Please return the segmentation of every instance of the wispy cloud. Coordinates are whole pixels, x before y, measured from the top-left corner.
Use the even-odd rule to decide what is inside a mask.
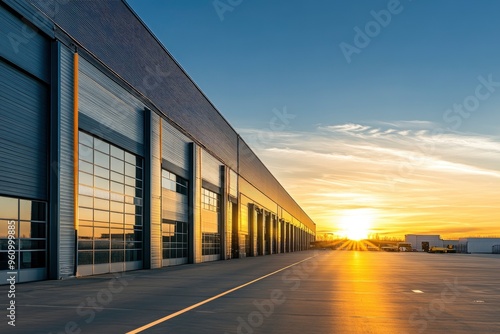
[[[413,121],[381,122],[370,124],[345,124],[321,126],[310,132],[273,132],[269,130],[239,129],[240,133],[282,183],[318,224],[318,229],[336,229],[339,216],[343,210],[357,208],[376,208],[377,216],[374,228],[389,233],[418,233],[431,231],[452,236],[469,233],[499,234],[500,184],[500,138],[475,134],[445,133],[434,133],[435,124],[428,121]]]

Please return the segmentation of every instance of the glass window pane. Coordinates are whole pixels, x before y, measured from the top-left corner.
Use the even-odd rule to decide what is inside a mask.
[[[94,173],[94,168],[93,164],[90,163],[83,160],[80,160],[79,163],[79,170],[87,173],[92,174]]]
[[[125,175],[135,178],[136,176],[135,166],[127,163],[125,165]]]
[[[113,157],[111,159],[111,170],[123,174],[124,172],[124,163],[123,161]]]
[[[94,178],[94,185],[97,189],[98,188],[105,190],[109,190],[109,181],[108,179],[104,179],[96,176]]]
[[[80,240],[79,238],[78,243],[78,250],[93,250],[93,242],[90,240]]]
[[[9,231],[13,231],[14,233],[14,237],[18,238],[18,231],[19,229],[17,220],[7,220],[1,219],[0,222],[0,238],[8,238],[9,232]]]
[[[80,207],[79,210],[79,219],[83,220],[87,220],[92,221],[93,219],[93,211],[92,209],[84,208]]]
[[[121,183],[113,182],[112,180],[111,185],[111,191],[116,193],[120,193],[120,194],[124,193],[124,185]]]
[[[136,179],[131,177],[127,177],[129,176],[125,177],[125,184],[129,186],[135,187],[136,183]]]
[[[123,213],[124,211],[124,204],[121,202],[117,202],[111,201],[110,210],[116,212]]]
[[[18,208],[19,203],[18,199],[14,198],[2,197],[0,197],[0,218],[10,219],[14,219],[17,220],[18,218],[18,212],[19,206]]]
[[[136,192],[136,188],[134,187],[126,186],[125,189],[125,194],[129,196],[134,197]]]
[[[95,166],[95,175],[105,179],[109,179],[109,175],[110,175],[109,169],[97,166]]]
[[[94,138],[92,136],[80,131],[79,134],[79,142],[86,145],[90,147],[93,147],[93,142]]]
[[[45,259],[46,255],[45,251],[24,251],[26,252],[21,252],[21,269],[36,268],[41,268],[45,267]]]
[[[136,157],[133,155],[127,152],[125,152],[125,161],[131,164],[135,165],[136,163]]]
[[[127,204],[125,204],[125,212],[128,214],[135,214],[135,207],[136,209],[135,205]]]
[[[83,185],[90,186],[88,187],[93,187],[93,176],[89,174],[82,172],[80,172],[79,175],[79,183]]]
[[[111,171],[111,180],[116,182],[123,183],[124,183],[124,175],[122,174],[116,173],[118,172]]]
[[[95,138],[94,139],[94,149],[95,149],[102,152],[106,154],[109,154],[109,144],[99,139]]]
[[[46,221],[46,207],[45,203],[41,202],[25,200],[20,200],[20,212],[21,220],[27,220]]]
[[[111,262],[114,263],[120,262],[124,262],[125,255],[125,251],[123,250],[119,251],[112,251],[111,254]]]
[[[124,160],[124,151],[121,149],[115,146],[111,146],[111,154],[112,156],[117,158],[121,160]]]
[[[89,226],[81,226],[80,224],[78,231],[78,238],[81,239],[92,239],[93,237],[93,228]]]
[[[97,239],[106,240],[104,239],[109,239],[109,228],[95,227],[94,230],[94,238]],[[108,242],[107,240],[106,242]]]
[[[94,256],[94,264],[98,264],[109,263],[109,251],[95,251]]]
[[[96,198],[94,200],[94,208],[97,209],[109,211],[109,200],[102,199]]]
[[[93,208],[93,197],[81,195],[79,195],[78,202],[78,204],[80,207]]]
[[[124,195],[115,193],[111,193],[111,200],[119,202],[124,202]]]
[[[105,190],[97,189],[94,190],[95,196],[96,197],[106,199],[110,199],[110,195],[109,191]]]
[[[45,240],[26,240],[22,239],[24,240],[20,240],[20,246],[21,250],[45,250]]]
[[[87,162],[92,163],[94,162],[93,149],[84,145],[80,144],[79,147],[79,159]]]
[[[89,251],[85,251],[83,252],[79,251],[78,254],[78,265],[89,265],[93,264],[93,252]]]
[[[110,222],[113,223],[119,223],[123,224],[124,222],[124,215],[123,213],[119,213],[111,212],[110,215]]]
[[[29,222],[25,222],[21,221],[20,224],[20,238],[45,238],[46,236],[46,223]]]
[[[109,222],[109,211],[94,210],[94,220],[96,221],[105,222]]]
[[[98,151],[94,151],[95,163],[96,165],[109,169],[109,156],[105,154]]]

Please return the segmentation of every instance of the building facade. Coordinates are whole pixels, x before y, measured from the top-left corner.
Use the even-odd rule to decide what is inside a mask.
[[[286,191],[132,10],[125,1],[3,0],[0,5],[0,190],[0,281],[4,283],[7,272],[15,270],[19,282],[81,276],[271,254],[304,250],[315,237],[315,224]],[[16,243],[9,250],[9,238]]]
[[[491,238],[471,237],[466,238],[461,238],[458,240],[458,244],[457,248],[458,252],[463,253],[467,253],[472,254],[476,253],[491,254],[498,254],[500,249],[500,238]]]
[[[428,251],[432,247],[443,247],[443,241],[439,235],[424,235],[410,234],[406,234],[405,237],[405,243],[410,243],[413,249],[415,249],[418,251]]]

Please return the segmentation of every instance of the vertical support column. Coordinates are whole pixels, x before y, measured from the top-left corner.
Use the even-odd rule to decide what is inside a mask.
[[[250,256],[257,256],[258,254],[258,217],[258,208],[253,204],[249,204],[249,228]]]
[[[75,247],[74,276],[77,276],[78,260],[78,241],[79,213],[78,191],[79,187],[79,56],[77,52],[74,53],[73,74],[73,122],[73,143],[74,147],[73,152],[73,176],[74,184],[73,182],[74,192],[74,224],[75,238],[74,242]]]
[[[163,264],[162,230],[161,203],[161,196],[162,190],[161,179],[161,152],[162,144],[161,139],[162,125],[160,116],[153,112],[151,112],[151,139],[151,159],[152,157],[151,170],[152,186],[150,195],[151,201],[151,268],[161,268]],[[146,192],[144,196],[149,196]]]
[[[231,247],[227,244],[231,241],[231,236],[227,234],[231,232],[231,228],[228,224],[227,214],[228,206],[228,182],[227,168],[223,165],[220,166],[221,190],[220,226],[221,246],[221,259],[225,260],[230,258]]]
[[[143,243],[143,265],[144,269],[148,269],[152,268],[153,235],[152,230],[151,212],[152,210],[151,204],[152,186],[152,149],[151,145],[152,139],[152,111],[146,108],[144,110],[144,167],[143,171],[144,175],[143,191],[144,189],[143,198]]]
[[[278,217],[278,216],[275,217],[276,223],[276,254],[283,253],[283,252],[281,249],[281,222]]]
[[[273,254],[273,222],[272,215],[271,213],[267,211],[265,216],[266,226],[266,246],[265,255],[269,255]]]
[[[281,253],[285,253],[286,251],[286,226],[285,222],[281,217],[280,222],[280,239],[281,237],[280,245],[280,249]]]
[[[50,158],[49,181],[49,221],[47,258],[48,260],[48,279],[59,279],[59,239],[60,217],[60,166],[61,162],[60,145],[61,140],[60,136],[61,110],[61,86],[60,75],[61,71],[60,50],[60,43],[54,40],[51,44],[51,74],[50,121]]]
[[[263,209],[257,209],[257,218],[258,238],[258,243],[257,241],[258,249],[258,255],[260,255],[261,256],[265,254],[265,226],[264,213]]]
[[[189,200],[190,214],[189,231],[191,238],[191,244],[189,260],[190,263],[202,263],[202,244],[201,221],[201,150],[195,143],[191,143],[191,162],[190,193]]]

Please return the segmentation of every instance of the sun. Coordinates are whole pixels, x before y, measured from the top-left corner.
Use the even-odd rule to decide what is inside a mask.
[[[339,223],[340,234],[345,237],[351,240],[358,241],[363,239],[367,239],[375,217],[374,213],[372,209],[355,209],[353,210],[345,210],[340,218]]]

